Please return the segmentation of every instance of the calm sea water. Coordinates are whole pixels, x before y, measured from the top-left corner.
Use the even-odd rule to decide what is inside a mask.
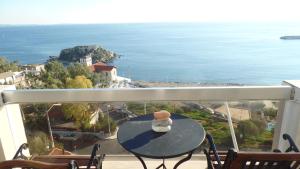
[[[71,47],[78,45],[89,45],[98,44],[121,55],[121,58],[116,60],[114,64],[118,67],[118,74],[137,80],[175,82],[223,83],[264,84],[280,84],[282,80],[291,79],[300,79],[300,40],[280,40],[279,37],[285,35],[300,35],[300,23],[250,23],[245,24],[239,23],[175,23],[169,24],[157,23],[155,24],[114,24],[92,25],[65,25],[43,26],[0,26],[0,56],[5,56],[11,60],[19,60],[20,63],[41,63],[47,60],[49,55],[58,55],[61,49]]]

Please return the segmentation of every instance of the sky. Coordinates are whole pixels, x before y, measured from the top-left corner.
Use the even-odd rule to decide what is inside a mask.
[[[100,23],[134,23],[157,22],[279,22],[283,21],[292,22],[300,22],[300,0],[0,0],[0,24],[77,24]]]

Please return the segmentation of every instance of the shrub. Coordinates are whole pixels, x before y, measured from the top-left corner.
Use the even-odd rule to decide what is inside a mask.
[[[47,154],[49,150],[48,148],[50,144],[50,142],[47,135],[45,133],[41,132],[37,132],[32,135],[34,136],[29,136],[28,139],[29,149],[32,155],[37,154],[39,155],[46,154]]]

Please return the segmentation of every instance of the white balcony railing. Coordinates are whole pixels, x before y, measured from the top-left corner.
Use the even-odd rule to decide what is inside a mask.
[[[228,101],[251,100],[289,100],[291,96],[292,88],[291,86],[249,86],[233,87],[227,86],[229,87],[195,87],[173,88],[142,88],[120,89],[50,89],[28,90],[4,90],[2,93],[2,99],[4,104],[21,103],[53,103],[60,102],[58,103],[73,102],[99,102],[130,101],[186,101],[190,100],[213,101]]]
[[[283,82],[289,85],[271,86],[236,86],[214,87],[203,87],[157,88],[146,88],[116,89],[54,89],[32,90],[16,90],[2,89],[1,95],[2,101],[2,111],[6,111],[6,113],[10,113],[7,109],[3,109],[3,107],[9,106],[10,104],[29,103],[42,103],[93,102],[108,102],[131,101],[192,101],[196,100],[205,101],[224,101],[257,100],[280,100],[280,105],[277,120],[277,127],[275,131],[273,142],[273,147],[279,148],[285,145],[281,143],[279,135],[290,130],[292,126],[298,126],[288,133],[297,138],[296,143],[298,140],[297,133],[300,125],[300,106],[297,110],[298,103],[295,99],[298,90],[297,85],[293,85],[294,81],[292,82]],[[294,119],[293,124],[288,124],[289,119]],[[298,115],[293,117],[290,115]]]

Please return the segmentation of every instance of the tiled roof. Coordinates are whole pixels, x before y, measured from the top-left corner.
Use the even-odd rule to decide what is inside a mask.
[[[47,155],[73,155],[71,152],[57,148],[53,148],[52,151]]]
[[[112,71],[113,67],[114,68],[116,67],[112,66],[106,64],[102,62],[98,62],[94,64],[91,66],[92,71],[97,72],[108,71]]]

